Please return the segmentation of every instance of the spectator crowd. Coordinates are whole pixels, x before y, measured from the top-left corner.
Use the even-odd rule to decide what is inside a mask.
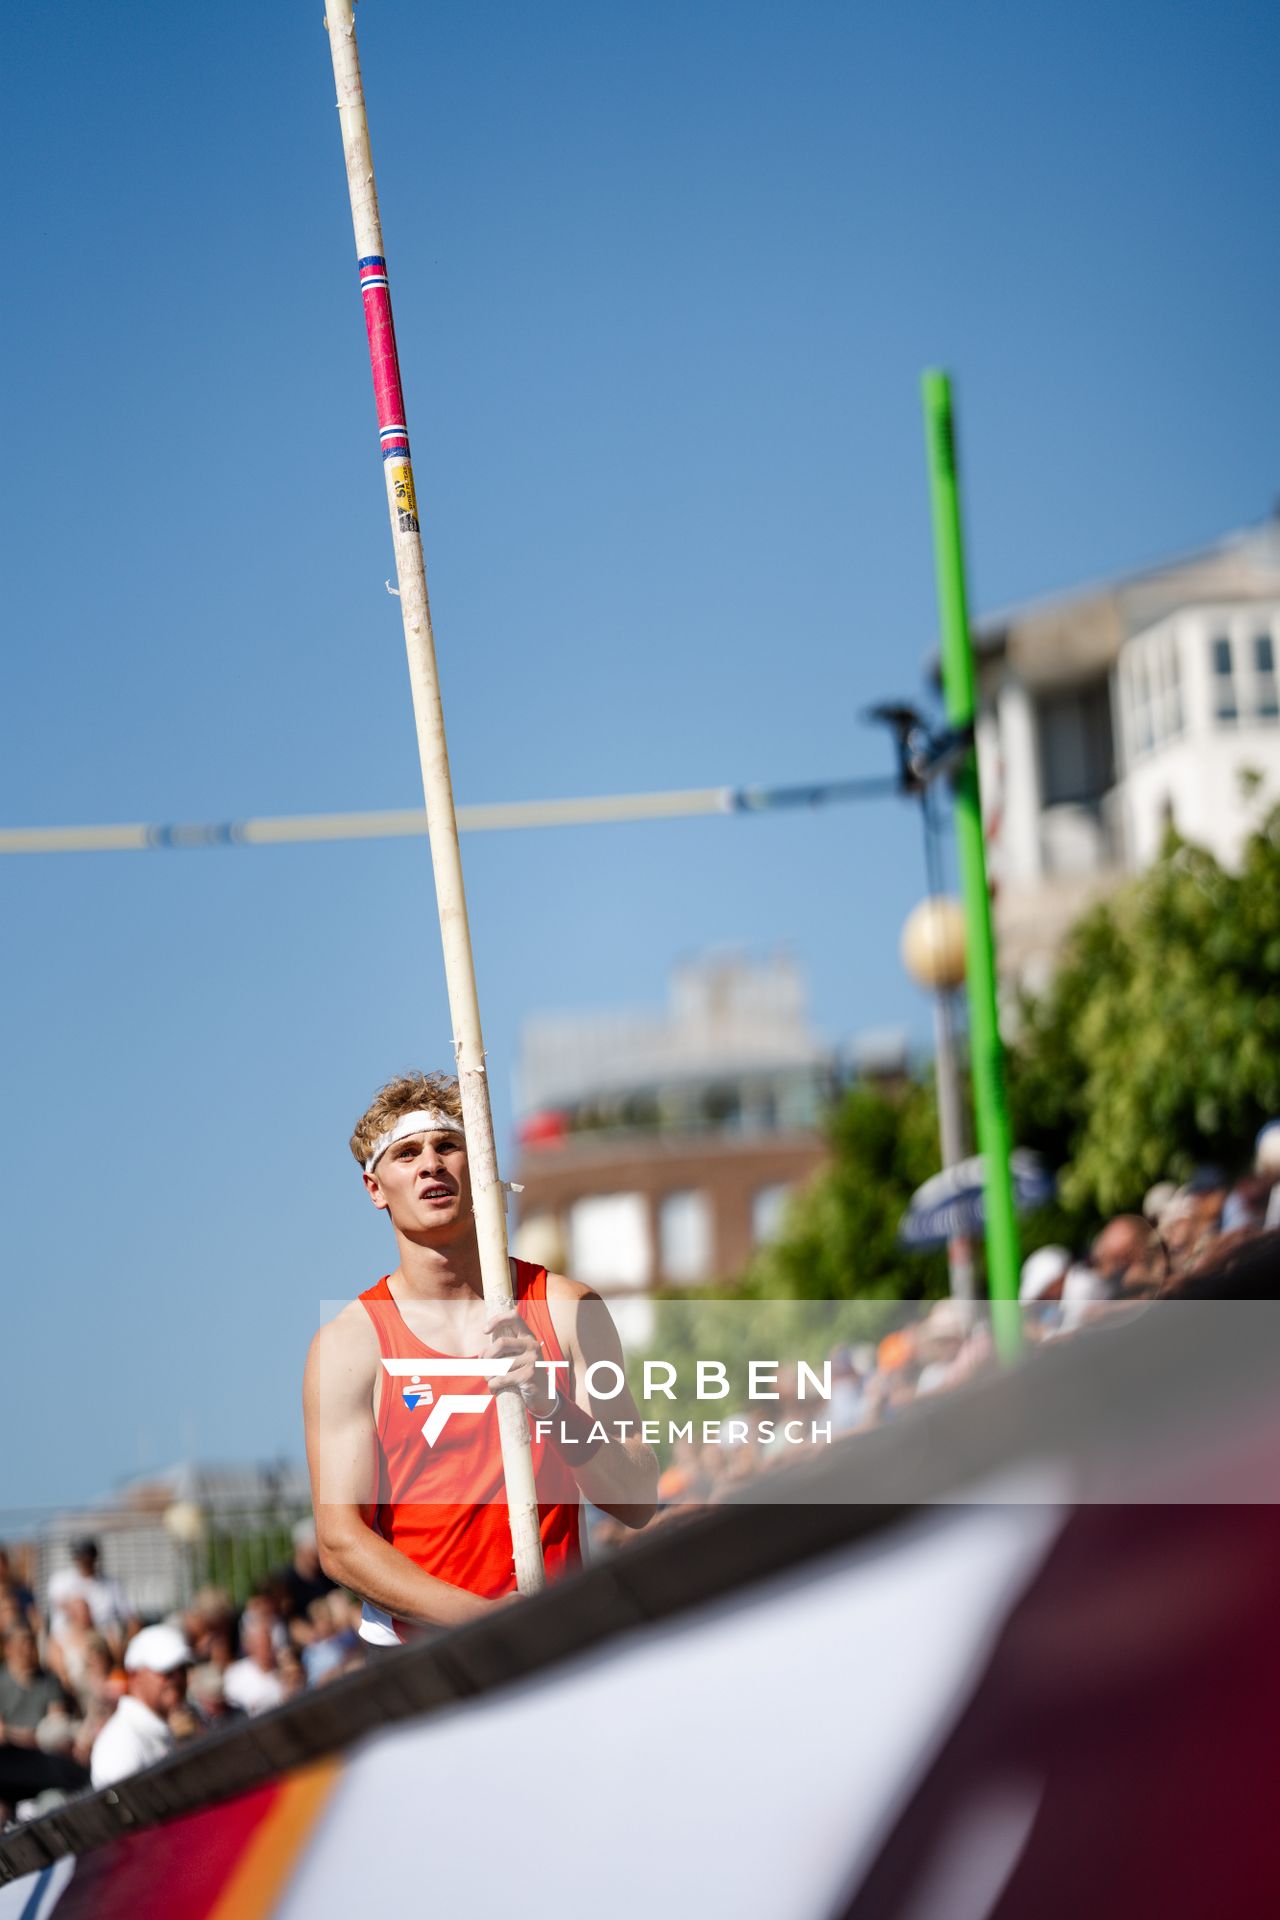
[[[88,1538],[73,1542],[70,1564],[49,1579],[46,1615],[20,1577],[8,1552],[0,1546],[0,1824],[29,1815],[86,1785],[105,1786],[161,1758],[179,1742],[274,1707],[363,1663],[358,1606],[320,1567],[313,1525],[305,1520],[294,1529],[292,1559],[257,1586],[240,1608],[224,1590],[207,1586],[165,1620],[145,1624],[118,1582],[103,1573],[98,1543]]]
[[[365,1664],[358,1602],[331,1581],[321,1567],[311,1522],[294,1528],[292,1557],[237,1606],[227,1592],[208,1586],[166,1619],[144,1624],[119,1583],[104,1572],[95,1540],[74,1542],[71,1562],[48,1582],[47,1616],[0,1545],[0,1828],[89,1785],[105,1786],[161,1758],[178,1743],[272,1708]],[[1166,1298],[1280,1298],[1280,1123],[1279,1119],[1261,1129],[1249,1170],[1233,1178],[1206,1165],[1180,1186],[1163,1180],[1147,1192],[1141,1213],[1115,1215],[1082,1250],[1052,1243],[1032,1249],[1022,1265],[1020,1295],[1025,1338],[1032,1343],[1069,1336],[1121,1303]],[[880,1425],[925,1396],[973,1380],[995,1363],[988,1319],[965,1302],[947,1298],[873,1342],[830,1350],[831,1394],[821,1411],[836,1436]],[[801,1397],[794,1369],[781,1371],[778,1400],[737,1412],[749,1425],[768,1416],[773,1436],[768,1442],[709,1445],[678,1438],[660,1480],[657,1522],[724,1497],[746,1478],[768,1472],[805,1449],[781,1437],[788,1420],[813,1421],[815,1401]],[[635,1536],[590,1509],[592,1546],[608,1552]]]
[[[1029,1345],[1060,1338],[1107,1319],[1118,1305],[1164,1298],[1280,1298],[1280,1119],[1260,1130],[1248,1168],[1232,1176],[1215,1166],[1199,1166],[1185,1182],[1160,1181],[1146,1193],[1141,1213],[1123,1213],[1108,1219],[1086,1247],[1038,1245],[1023,1260],[1019,1291],[1023,1336]],[[961,1300],[943,1298],[923,1313],[896,1321],[880,1340],[830,1349],[832,1395],[824,1410],[836,1435],[881,1425],[929,1394],[966,1384],[996,1365],[989,1317]],[[721,1499],[744,1480],[768,1472],[804,1448],[779,1442],[699,1445],[696,1440],[678,1442],[659,1483],[659,1518]],[[777,1431],[787,1420],[812,1421],[815,1402],[799,1398],[794,1372],[782,1375],[780,1399],[763,1407],[735,1406],[734,1415],[750,1427],[767,1418]],[[632,1535],[601,1517],[591,1530],[594,1545],[623,1548]]]

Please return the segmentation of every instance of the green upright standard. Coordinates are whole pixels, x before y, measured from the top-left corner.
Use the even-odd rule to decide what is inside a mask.
[[[985,1235],[988,1281],[995,1338],[1002,1357],[1013,1358],[1019,1349],[1021,1333],[1018,1303],[1019,1253],[1010,1162],[1011,1139],[998,1018],[994,953],[976,754],[970,743],[954,776],[954,800],[959,866],[966,923],[966,963],[971,1065],[978,1144],[985,1166]],[[968,620],[950,379],[944,372],[926,371],[922,380],[941,633],[942,678],[948,722],[954,730],[971,730],[975,715],[974,667]]]

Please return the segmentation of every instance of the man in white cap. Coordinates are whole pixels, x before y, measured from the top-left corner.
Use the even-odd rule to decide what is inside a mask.
[[[1057,1245],[1047,1245],[1035,1249],[1023,1263],[1020,1276],[1019,1299],[1023,1307],[1060,1300],[1066,1275],[1072,1263],[1072,1255],[1067,1248]]]
[[[1062,1333],[1076,1332],[1091,1322],[1108,1317],[1114,1295],[1110,1283],[1085,1261],[1071,1263],[1062,1288]]]
[[[185,1699],[188,1673],[195,1657],[181,1632],[165,1623],[142,1629],[129,1643],[124,1658],[128,1689],[94,1742],[90,1760],[91,1782],[95,1788],[105,1787],[161,1760],[175,1744],[167,1718]]]

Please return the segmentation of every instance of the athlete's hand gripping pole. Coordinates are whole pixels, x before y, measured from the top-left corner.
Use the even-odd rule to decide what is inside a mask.
[[[472,951],[416,500],[351,0],[329,0],[327,19],[373,377],[417,735],[475,1211],[484,1296],[492,1312],[512,1306],[506,1233],[504,1189],[498,1171]],[[524,1593],[543,1585],[543,1565],[528,1419],[519,1393],[501,1393],[497,1405],[517,1586]]]

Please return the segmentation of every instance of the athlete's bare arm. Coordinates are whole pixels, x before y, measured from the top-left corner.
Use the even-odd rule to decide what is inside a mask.
[[[626,1379],[622,1345],[607,1304],[590,1288],[561,1275],[548,1274],[547,1297],[563,1350],[571,1363],[571,1385],[565,1390],[578,1406],[602,1424],[610,1437],[582,1467],[574,1466],[575,1477],[585,1498],[623,1524],[633,1528],[643,1527],[655,1512],[658,1475],[657,1457],[640,1437],[640,1414]],[[597,1362],[610,1362],[622,1371],[622,1391],[610,1399],[593,1399],[586,1386],[587,1369]],[[617,1431],[619,1422],[631,1422],[630,1430]],[[605,1369],[609,1384],[618,1376]],[[572,1451],[566,1448],[564,1456],[572,1462]]]
[[[374,1531],[378,1468],[377,1441],[373,1399],[379,1358],[377,1339],[367,1313],[355,1302],[319,1331],[311,1344],[304,1380],[304,1419],[319,1555],[327,1575],[398,1619],[447,1628],[477,1618],[499,1604],[447,1583],[423,1571]]]

